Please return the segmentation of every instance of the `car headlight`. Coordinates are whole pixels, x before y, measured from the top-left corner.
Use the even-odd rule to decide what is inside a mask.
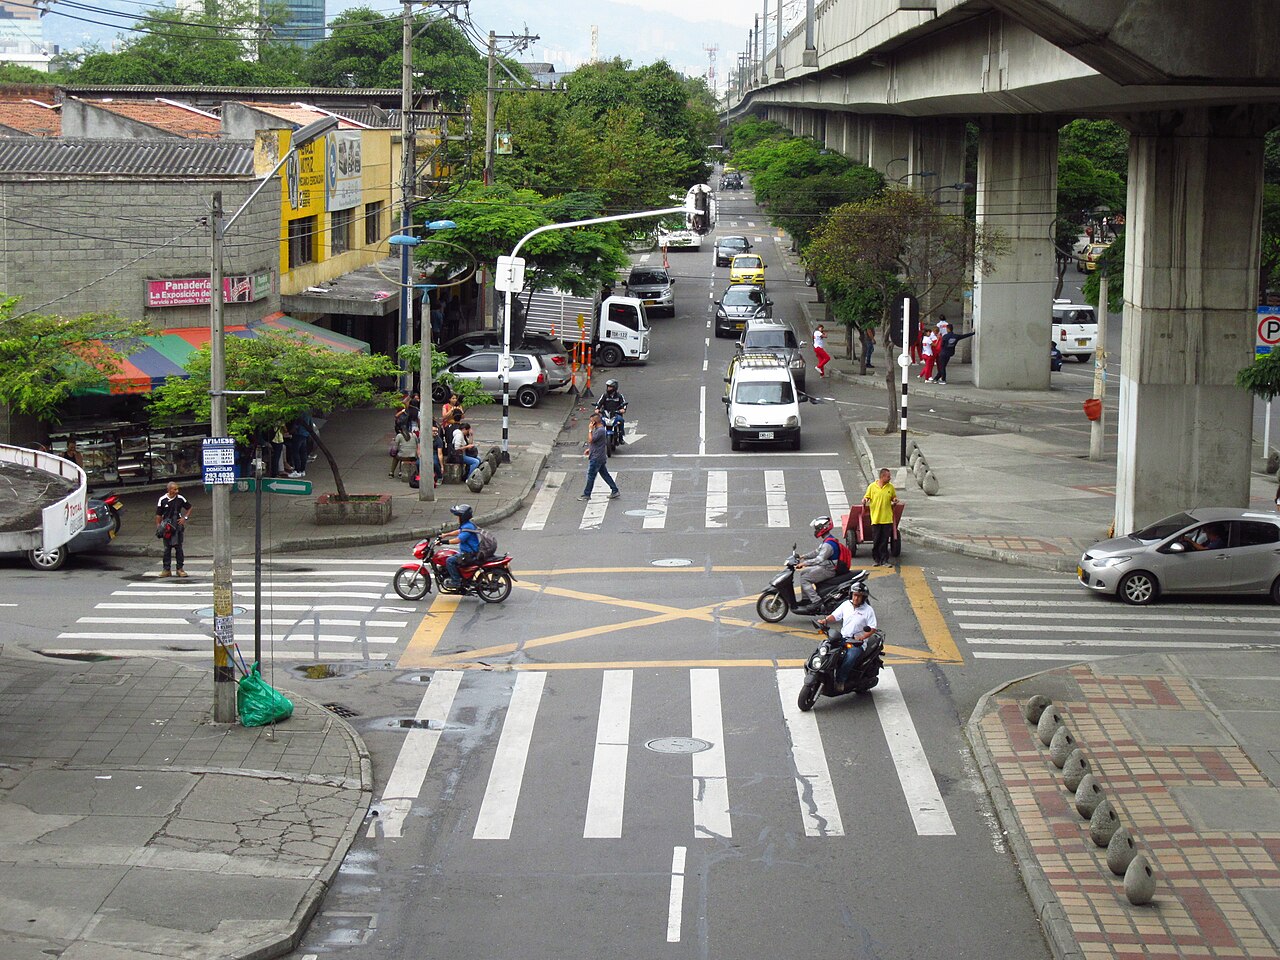
[[[1102,558],[1094,561],[1093,566],[1100,568],[1105,568],[1112,567],[1129,561],[1133,558],[1129,556],[1121,556],[1119,557],[1112,557]]]
[[[740,415],[733,418],[733,427],[746,428],[748,425],[747,419]]]
[[[787,417],[785,424],[786,428],[797,428],[800,424],[799,418],[794,415]]]
[[[717,319],[727,319],[727,314],[723,307],[717,309],[715,315]]]

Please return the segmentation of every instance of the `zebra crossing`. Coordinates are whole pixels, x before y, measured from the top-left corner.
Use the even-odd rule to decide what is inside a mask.
[[[396,645],[422,614],[416,606],[400,599],[390,586],[398,561],[309,558],[264,560],[260,641],[275,659],[382,660],[393,659]],[[114,590],[57,637],[49,652],[64,654],[105,653],[119,656],[164,654],[169,657],[208,658],[213,599],[211,562],[191,560],[187,564],[188,579],[160,579],[154,574],[144,575]],[[254,580],[252,564],[237,564],[233,570],[235,630],[239,644],[252,646],[255,631]]]
[[[1221,603],[1209,598],[1202,602],[1180,598],[1141,609],[1083,591],[1070,575],[1055,577],[978,578],[937,576],[942,597],[974,659],[1068,661],[1155,651],[1233,650],[1274,651],[1280,631],[1280,611],[1265,601]]]
[[[716,529],[743,525],[788,529],[801,511],[824,511],[838,522],[851,505],[841,472],[836,469],[818,469],[819,491],[812,469],[735,470],[697,467],[644,470],[627,465],[615,470],[611,464],[610,472],[623,491],[623,497],[612,501],[607,498],[608,488],[598,480],[592,498],[583,504],[578,501],[578,477],[560,469],[547,471],[522,522],[523,531],[543,531],[553,518],[569,517],[569,523],[584,531],[616,528],[618,517],[642,503],[640,530],[664,530],[669,523]]]
[[[616,839],[628,834],[628,813],[638,807],[647,816],[660,795],[678,808],[661,811],[662,823],[686,824],[692,840],[733,838],[737,819],[747,816],[751,831],[760,829],[756,807],[741,795],[767,783],[772,809],[791,809],[784,826],[808,837],[844,837],[846,818],[868,803],[866,783],[894,790],[887,773],[849,772],[850,728],[870,755],[887,757],[897,773],[898,794],[918,836],[951,836],[955,829],[894,671],[886,667],[869,707],[846,714],[841,705],[865,703],[865,699],[820,700],[817,711],[801,712],[796,702],[804,671],[790,667],[767,671],[777,695],[757,688],[766,671],[737,672],[734,682],[754,685],[753,702],[744,705],[740,686],[731,698],[721,689],[727,670],[694,666],[655,677],[624,668],[583,675],[531,670],[502,675],[442,669],[433,673],[367,829],[368,838],[400,839],[413,829],[410,815],[415,805],[430,805],[441,793],[436,784],[449,783],[467,811],[479,809],[462,827],[478,842],[520,839],[520,825],[536,834],[549,790],[559,824],[584,839]],[[448,761],[437,760],[443,738],[451,738],[450,757],[484,751],[478,739],[495,728],[499,732],[484,769],[475,770],[470,786],[459,785]],[[669,759],[661,777],[664,790],[683,765],[690,786],[682,801],[639,780],[637,771],[654,769],[643,761],[645,747]],[[754,755],[775,738],[785,744],[786,773],[761,777]],[[589,780],[576,792],[551,770],[590,767]],[[662,704],[681,701],[687,684],[688,716],[672,717]],[[831,744],[837,755],[829,762],[821,728],[832,723]],[[580,709],[597,698],[596,722],[583,722]],[[567,718],[553,709],[558,700],[576,703],[575,714]],[[656,723],[678,735],[650,739],[647,732]],[[886,749],[871,746],[875,719]],[[537,797],[522,821],[520,813],[528,793]],[[794,782],[794,798],[786,799],[785,780]],[[671,749],[655,747],[659,741],[678,741]],[[476,716],[478,702],[487,713]]]

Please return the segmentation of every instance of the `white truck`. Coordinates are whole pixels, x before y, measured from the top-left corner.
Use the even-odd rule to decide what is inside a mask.
[[[599,297],[580,297],[558,290],[547,290],[519,296],[520,303],[525,306],[524,331],[541,333],[559,338],[568,345],[585,341],[592,345],[593,364],[602,367],[612,367],[627,362],[642,362],[648,359],[650,329],[643,301],[634,297],[617,296]]]

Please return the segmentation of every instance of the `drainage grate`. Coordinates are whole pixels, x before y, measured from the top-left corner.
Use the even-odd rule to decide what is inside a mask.
[[[398,722],[399,728],[412,729],[443,729],[444,725],[440,722],[427,719],[409,718],[401,718]]]
[[[339,717],[345,719],[349,719],[361,715],[356,711],[337,703],[326,703],[322,705],[325,709]]]
[[[712,744],[702,739],[690,737],[662,737],[645,742],[645,747],[654,752],[670,754],[691,754],[705,751],[711,748]]]

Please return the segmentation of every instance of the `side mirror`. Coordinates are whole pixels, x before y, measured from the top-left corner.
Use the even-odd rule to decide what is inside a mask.
[[[1182,541],[1174,541],[1167,546],[1167,550],[1172,553],[1181,553],[1187,551],[1187,547]]]
[[[771,307],[775,304],[771,299],[766,299],[764,303],[764,307]]]
[[[677,278],[675,277],[668,277],[668,283],[673,286],[676,282]]]
[[[804,403],[805,402],[810,402],[811,398],[803,391],[797,389],[797,394],[798,402]]]
[[[803,347],[807,345],[808,341],[804,340],[800,340],[798,343],[798,347]]]
[[[725,406],[729,406],[730,402],[730,397],[726,395],[726,396],[722,397],[722,401]]]

